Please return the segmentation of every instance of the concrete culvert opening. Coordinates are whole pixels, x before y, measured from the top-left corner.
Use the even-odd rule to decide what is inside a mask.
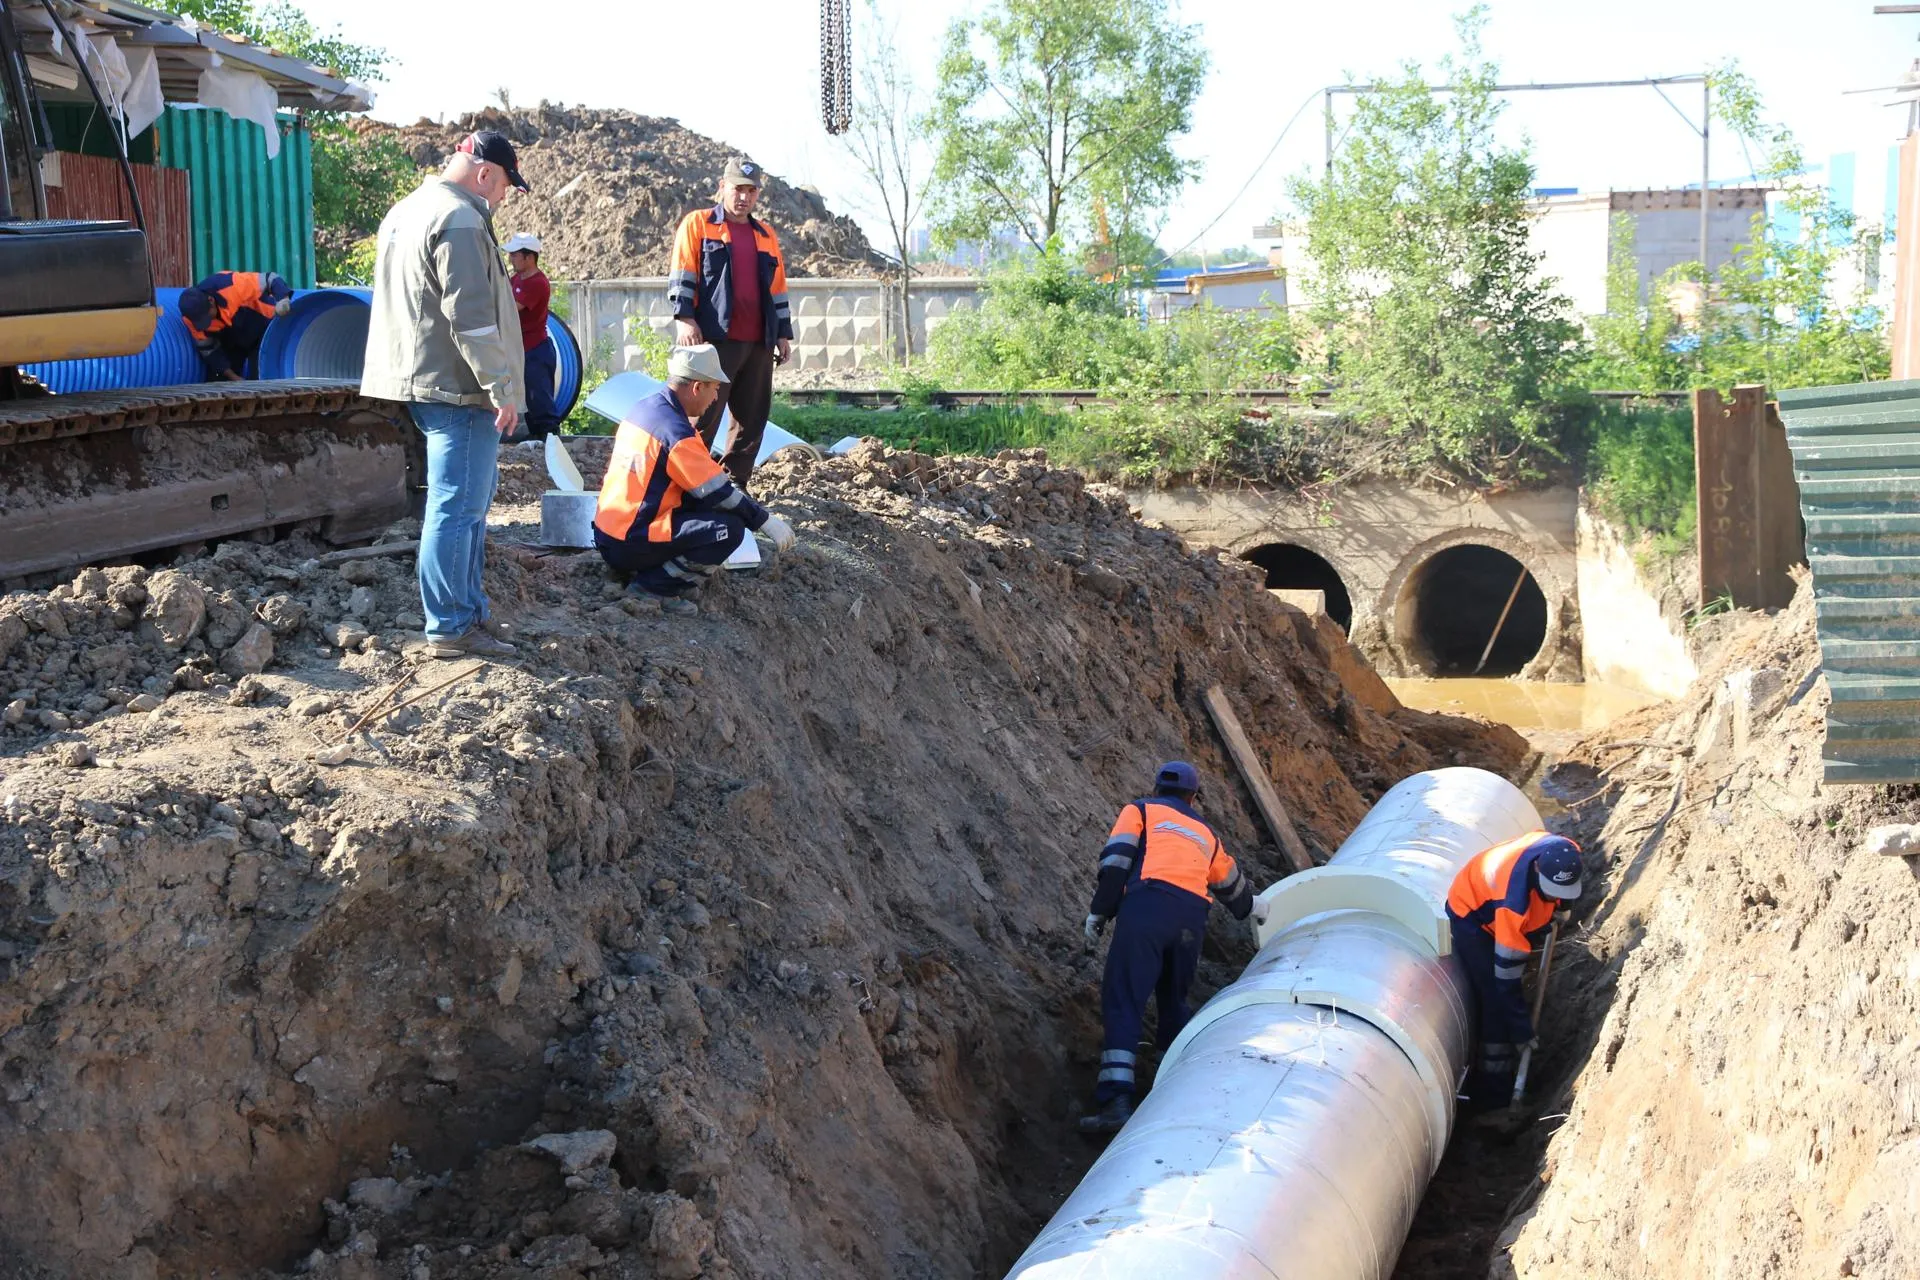
[[[1486,664],[1478,673],[1492,678],[1517,674],[1539,653],[1547,634],[1547,601],[1535,579],[1514,556],[1485,545],[1470,544],[1444,548],[1417,567],[1402,586],[1396,608],[1395,632],[1403,653],[1426,676],[1471,676],[1486,652]],[[1489,653],[1486,646],[1499,630]]]
[[[1270,589],[1318,589],[1325,593],[1327,614],[1345,630],[1350,631],[1353,611],[1350,595],[1337,570],[1323,557],[1305,547],[1289,543],[1273,543],[1260,546],[1244,553],[1243,558],[1262,568],[1266,574],[1266,586]]]

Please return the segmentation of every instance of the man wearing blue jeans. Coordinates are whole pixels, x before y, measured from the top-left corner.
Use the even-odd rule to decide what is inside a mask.
[[[527,191],[512,143],[502,134],[483,130],[463,138],[443,170],[393,206],[379,228],[363,394],[404,403],[427,442],[427,496],[417,568],[426,626],[426,654],[438,658],[512,656],[515,648],[497,634],[483,586],[486,515],[495,489],[499,440],[517,425],[526,403],[518,314],[490,216],[512,187]]]

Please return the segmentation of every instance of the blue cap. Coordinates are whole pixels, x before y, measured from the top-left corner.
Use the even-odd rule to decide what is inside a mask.
[[[1558,836],[1549,836],[1536,841],[1532,847],[1536,854],[1535,864],[1541,893],[1548,897],[1563,900],[1577,899],[1581,893],[1582,858],[1579,846],[1571,840]]]
[[[1181,792],[1191,794],[1199,790],[1199,781],[1197,772],[1192,765],[1183,761],[1171,761],[1162,765],[1157,772],[1155,781],[1157,790]]]

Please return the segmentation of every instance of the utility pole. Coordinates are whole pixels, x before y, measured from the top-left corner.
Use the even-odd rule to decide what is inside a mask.
[[[1702,271],[1702,301],[1703,307],[1710,280],[1709,252],[1710,156],[1711,78],[1702,77],[1703,103],[1700,131],[1702,143],[1702,175],[1699,236],[1699,254]]]

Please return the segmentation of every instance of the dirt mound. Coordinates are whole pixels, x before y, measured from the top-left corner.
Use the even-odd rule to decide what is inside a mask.
[[[1778,618],[1722,636],[1722,654],[1683,703],[1630,717],[1587,746],[1566,773],[1609,771],[1611,810],[1599,847],[1611,864],[1604,902],[1580,934],[1559,1025],[1580,1028],[1560,1062],[1579,1067],[1570,1087],[1544,1110],[1568,1113],[1547,1149],[1544,1186],[1504,1236],[1500,1272],[1535,1278],[1705,1275],[1910,1277],[1920,1273],[1920,1231],[1910,1205],[1920,1154],[1915,1118],[1920,1076],[1912,1035],[1920,988],[1920,924],[1914,866],[1866,848],[1870,828],[1915,820],[1914,788],[1824,787],[1820,762],[1827,702],[1807,587]]]
[[[233,544],[163,571],[88,571],[58,590],[0,598],[0,669],[13,692],[0,760],[0,1275],[447,1277],[972,1277],[1010,1262],[1091,1156],[1070,1131],[1098,1057],[1098,960],[1078,932],[1105,824],[1160,758],[1186,755],[1204,771],[1208,813],[1260,883],[1281,871],[1201,709],[1208,684],[1223,683],[1311,846],[1331,850],[1385,787],[1435,763],[1515,764],[1518,743],[1459,722],[1359,705],[1251,570],[1135,523],[1121,496],[1024,454],[983,462],[893,454],[871,444],[843,459],[770,463],[763,490],[804,539],[773,571],[717,583],[696,620],[665,619],[607,579],[594,558],[537,552],[529,507],[498,510],[488,588],[523,645],[517,664],[410,664],[399,651],[418,607],[407,557],[324,562],[309,543]],[[1201,979],[1221,985],[1251,952],[1245,930],[1214,913]]]
[[[709,206],[727,160],[743,153],[737,148],[694,132],[672,119],[643,116],[626,111],[542,106],[531,109],[486,109],[443,125],[427,120],[403,127],[366,120],[354,127],[393,135],[418,165],[437,169],[464,135],[477,129],[499,130],[513,140],[533,194],[515,193],[499,217],[501,235],[528,230],[543,238],[542,268],[557,279],[598,279],[659,276],[669,272],[673,233],[687,211]],[[831,212],[818,192],[771,177],[755,214],[770,223],[778,234],[789,273],[796,276],[870,276],[885,267],[854,219]]]

